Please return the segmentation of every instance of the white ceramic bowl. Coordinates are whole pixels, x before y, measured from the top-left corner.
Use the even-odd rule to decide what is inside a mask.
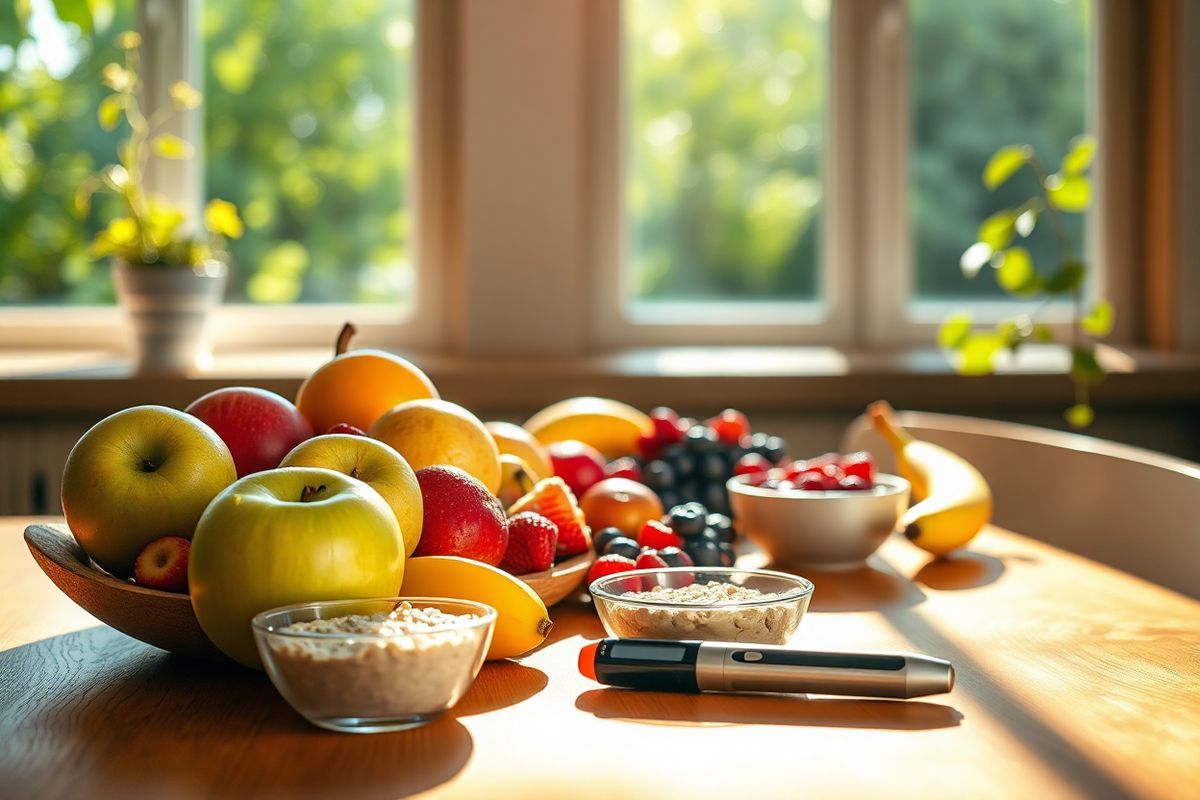
[[[872,490],[850,491],[841,490],[821,491],[765,489],[749,485],[747,476],[737,476],[728,481],[727,487],[738,530],[770,555],[773,564],[830,570],[859,568],[893,530],[908,504],[910,485],[903,477],[878,473]]]

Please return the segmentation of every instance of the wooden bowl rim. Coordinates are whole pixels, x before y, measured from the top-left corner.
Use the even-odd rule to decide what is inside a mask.
[[[556,565],[547,570],[514,576],[523,581],[538,580],[542,581],[565,578],[572,575],[576,572],[588,569],[595,559],[595,554],[591,549]]]

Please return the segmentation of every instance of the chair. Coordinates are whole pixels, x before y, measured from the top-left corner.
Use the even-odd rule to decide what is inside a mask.
[[[948,448],[974,464],[989,482],[994,496],[994,520],[996,524],[1131,573],[1193,597],[1200,597],[1200,465],[1155,452],[1086,436],[997,421],[932,413],[907,411],[895,413],[896,421],[916,437]],[[843,437],[843,451],[866,450],[875,455],[881,471],[894,471],[895,461],[890,449],[862,415],[851,423]]]

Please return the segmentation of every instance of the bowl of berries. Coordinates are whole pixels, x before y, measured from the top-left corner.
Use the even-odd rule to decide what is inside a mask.
[[[891,532],[908,504],[910,485],[903,477],[875,472],[870,454],[860,452],[842,455],[830,453],[813,459],[794,461],[786,465],[735,476],[728,481],[727,488],[739,531],[770,555],[773,564],[831,570],[858,568],[875,552]]]

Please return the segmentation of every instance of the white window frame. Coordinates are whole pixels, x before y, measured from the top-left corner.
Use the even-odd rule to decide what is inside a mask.
[[[443,259],[445,214],[442,167],[447,161],[444,127],[447,123],[442,98],[449,31],[446,12],[437,1],[414,0],[414,79],[415,149],[409,197],[414,219],[412,247],[416,289],[410,309],[390,304],[295,304],[279,306],[227,302],[212,323],[217,350],[283,346],[331,346],[343,322],[354,319],[360,330],[356,345],[434,348],[446,340],[442,271],[427,268]],[[148,114],[168,101],[167,87],[183,79],[203,90],[202,0],[137,0],[138,28],[142,35],[142,73],[146,88],[144,102]],[[130,344],[120,308],[113,306],[38,307],[0,308],[0,344],[23,348],[64,348],[81,346],[122,352]],[[146,172],[147,190],[163,195],[187,211],[189,219],[196,221],[203,206],[202,108],[182,115],[172,123],[175,132],[195,144],[195,158],[185,161],[154,160]]]

